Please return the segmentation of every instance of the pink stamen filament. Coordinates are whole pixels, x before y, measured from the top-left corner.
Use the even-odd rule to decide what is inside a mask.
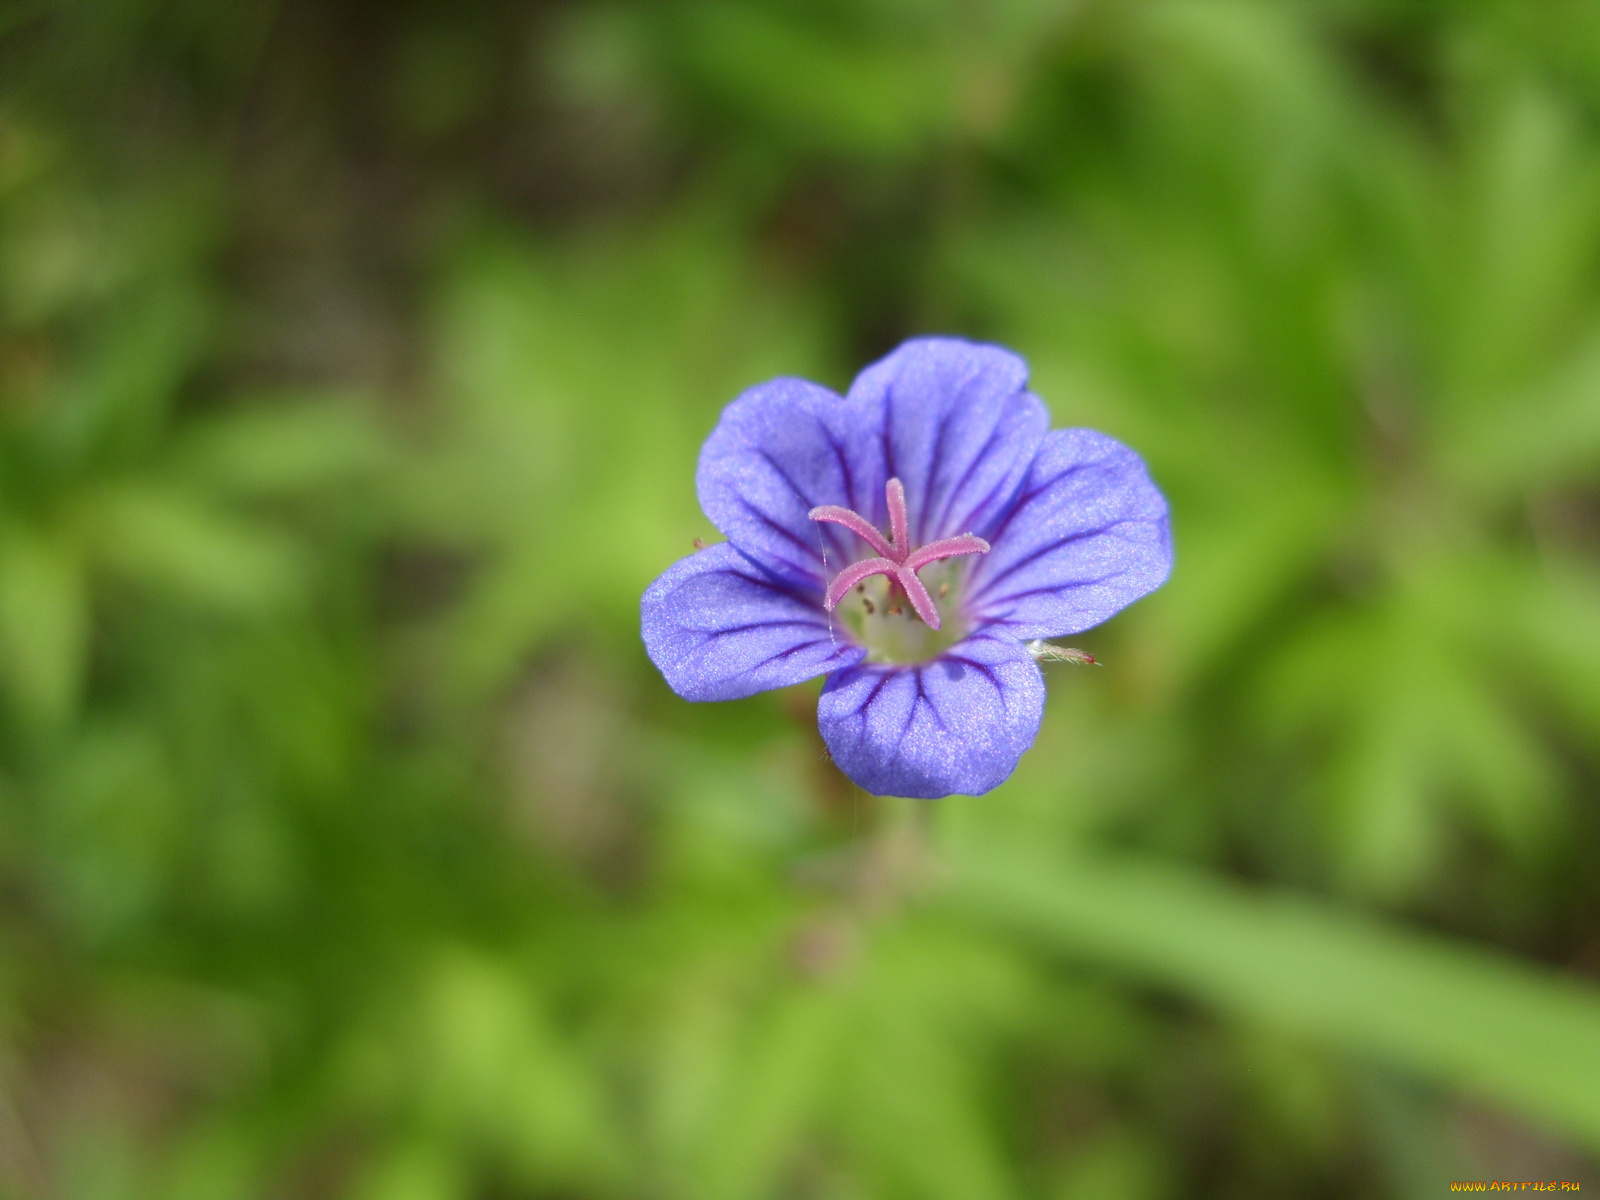
[[[807,513],[811,520],[839,524],[860,536],[879,556],[854,563],[842,570],[829,585],[825,594],[825,608],[831,612],[856,584],[873,575],[882,574],[903,588],[917,615],[933,630],[939,630],[941,622],[936,606],[915,571],[943,558],[990,551],[990,543],[969,533],[932,542],[913,551],[910,547],[908,516],[904,488],[899,478],[892,478],[885,487],[891,527],[891,540],[885,540],[879,530],[853,510],[833,505],[818,506]]]
[[[880,555],[893,560],[896,554],[895,550],[876,528],[853,511],[839,506],[828,505],[814,508],[807,515],[814,521],[835,523],[841,525],[855,533],[865,541]]]
[[[908,516],[903,485],[898,478],[891,478],[886,484],[886,498],[891,524],[891,533],[895,547],[900,549],[902,559],[909,547]]]

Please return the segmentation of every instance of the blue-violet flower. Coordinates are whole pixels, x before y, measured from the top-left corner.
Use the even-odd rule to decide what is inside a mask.
[[[1049,431],[1046,408],[1027,388],[1024,361],[1002,348],[946,338],[913,339],[861,373],[843,399],[817,384],[785,377],[751,388],[731,403],[702,448],[696,482],[701,507],[726,539],[670,566],[642,596],[642,635],[650,656],[677,694],[691,701],[727,700],[828,675],[818,703],[818,726],[835,762],[856,784],[873,793],[925,798],[986,792],[1007,778],[1038,732],[1046,688],[1029,641],[1065,636],[1092,627],[1165,582],[1172,564],[1167,506],[1136,453],[1105,435],[1083,429]]]

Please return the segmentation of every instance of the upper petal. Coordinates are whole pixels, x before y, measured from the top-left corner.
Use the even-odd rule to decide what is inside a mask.
[[[1048,415],[1041,402],[1026,389],[1027,369],[1021,358],[999,347],[949,338],[911,339],[858,376],[846,400],[874,427],[875,437],[859,447],[854,461],[857,486],[872,507],[857,510],[881,527],[886,516],[882,490],[888,479],[897,477],[904,483],[914,546],[970,531],[984,537],[986,528],[1003,513],[1022,481],[1048,427]]]
[[[830,676],[818,701],[818,726],[836,764],[858,785],[874,794],[934,798],[954,793],[981,795],[1006,779],[1037,734],[1046,691],[1039,669],[1020,642],[978,634],[959,643],[937,659],[921,664],[905,666],[862,663]]]
[[[988,537],[993,549],[973,566],[966,608],[976,619],[1019,640],[1065,636],[1096,625],[1165,582],[1170,572],[1172,557],[1167,505],[1137,454],[1116,440],[1090,430],[1054,430],[1044,441],[1016,503]]]
[[[783,378],[748,389],[728,406],[701,451],[696,481],[701,506],[711,521],[744,554],[799,584],[819,583],[858,556],[863,542],[841,527],[811,521],[806,514],[814,507],[839,504],[861,513],[865,496],[858,494],[850,454],[863,440],[862,412],[827,389],[803,380]]]
[[[642,635],[648,654],[676,693],[691,701],[734,699],[797,683],[858,662],[864,651],[845,639],[834,639],[821,606],[821,590],[807,591],[765,571],[728,543],[712,546],[674,564],[647,589],[641,603]]]

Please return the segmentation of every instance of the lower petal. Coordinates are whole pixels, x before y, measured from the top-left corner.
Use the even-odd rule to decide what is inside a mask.
[[[858,785],[874,794],[933,799],[954,793],[977,795],[991,790],[1010,775],[1024,751],[1034,742],[1042,715],[1045,688],[1041,673],[1021,642],[979,635],[964,640],[936,659],[912,666],[860,664],[830,676],[817,705],[819,729],[836,764]]]
[[[646,590],[641,605],[642,635],[648,654],[676,693],[691,702],[734,699],[801,682],[858,662],[863,651],[845,638],[835,638],[823,611],[820,588],[814,596],[770,575],[727,543],[712,546],[674,564]]]

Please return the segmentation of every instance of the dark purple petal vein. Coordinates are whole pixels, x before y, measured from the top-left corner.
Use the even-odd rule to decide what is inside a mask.
[[[1101,623],[1122,608],[1163,584],[1170,572],[1172,557],[1167,507],[1137,454],[1108,436],[1082,429],[1053,431],[1045,439],[1014,505],[990,535],[992,551],[974,564],[969,581],[968,610],[980,625],[1020,640],[1066,636]]]
[[[827,389],[800,379],[780,379],[748,389],[728,406],[702,449],[696,480],[701,507],[712,522],[743,554],[797,584],[818,584],[859,555],[862,544],[856,536],[836,527],[822,528],[806,516],[814,506],[849,503],[854,491],[850,474],[851,447],[864,437],[857,411]]]
[[[646,590],[641,603],[642,635],[648,654],[676,693],[692,701],[735,699],[797,683],[859,662],[864,651],[843,639],[834,640],[822,609],[820,589],[810,592],[771,575],[727,543],[712,546],[674,564]]]
[[[1039,669],[1020,642],[980,635],[965,639],[938,658],[922,664],[903,666],[863,663],[830,675],[818,703],[818,726],[836,764],[858,785],[875,794],[935,798],[954,793],[980,795],[1006,779],[1037,734],[1046,690]]]
[[[879,524],[885,517],[878,497],[886,479],[896,475],[905,486],[913,545],[970,532],[983,536],[1021,482],[1048,427],[1048,415],[1040,401],[1026,390],[1026,365],[1015,355],[998,347],[949,338],[912,339],[858,376],[846,400],[866,421],[877,420],[877,437],[859,445],[854,460],[857,487],[872,509],[857,511]]]

